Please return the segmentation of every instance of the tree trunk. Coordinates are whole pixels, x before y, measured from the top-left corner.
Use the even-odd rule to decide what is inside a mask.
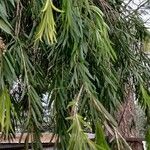
[[[133,88],[131,84],[126,84],[125,89],[125,94],[124,103],[120,106],[117,117],[119,130],[122,136],[126,139],[133,139],[135,140],[129,140],[127,141],[133,150],[143,150],[143,148],[142,141],[136,140],[137,139],[139,139],[139,132],[136,128],[136,122],[135,118],[136,114],[134,96],[134,92]]]

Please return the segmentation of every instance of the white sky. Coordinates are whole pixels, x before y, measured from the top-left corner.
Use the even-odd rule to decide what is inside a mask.
[[[147,27],[150,29],[150,6],[149,4],[149,8],[145,9],[141,8],[139,12],[141,15],[141,17],[144,21]],[[135,11],[136,9],[140,3],[140,5],[141,5],[145,3],[147,1],[145,0],[132,0],[132,2],[130,2],[130,7],[132,7]],[[127,4],[130,0],[126,0]]]

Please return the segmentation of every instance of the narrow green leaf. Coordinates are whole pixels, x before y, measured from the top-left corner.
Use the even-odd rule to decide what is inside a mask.
[[[97,122],[96,125],[96,144],[102,149],[106,150],[110,150],[110,149],[106,141],[104,132],[102,128],[102,126],[100,122]]]
[[[1,18],[0,21],[0,28],[5,32],[12,35],[11,30],[11,29],[8,24],[6,24]]]

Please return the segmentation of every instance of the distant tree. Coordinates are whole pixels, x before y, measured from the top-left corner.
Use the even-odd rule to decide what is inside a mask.
[[[142,20],[139,13],[140,8],[146,7],[149,1],[143,1],[135,10],[130,7],[131,0],[125,3],[121,0],[29,0],[4,0],[0,2],[0,33],[1,37],[0,42],[0,119],[1,131],[6,139],[7,138],[15,135],[15,131],[18,126],[18,121],[21,126],[21,131],[28,133],[26,139],[26,148],[28,148],[29,135],[32,134],[33,150],[42,149],[42,145],[40,141],[40,135],[43,130],[42,125],[46,124],[50,127],[50,131],[58,136],[58,149],[65,150],[84,150],[88,149],[95,150],[123,149],[126,150],[131,149],[127,143],[124,136],[118,127],[118,119],[115,115],[120,108],[128,101],[133,102],[131,105],[135,105],[132,98],[135,98],[146,112],[146,116],[149,117],[150,99],[149,87],[150,69],[150,61],[144,51],[144,45],[145,39],[149,38],[149,33]],[[50,121],[45,119],[44,115],[43,100],[43,96],[47,92],[49,97],[47,106],[52,115]],[[91,132],[96,134],[95,140],[91,141],[84,132]],[[126,99],[127,87],[135,94],[131,99]],[[12,91],[15,82],[19,82],[17,90]],[[149,122],[147,122],[147,127],[149,126]]]

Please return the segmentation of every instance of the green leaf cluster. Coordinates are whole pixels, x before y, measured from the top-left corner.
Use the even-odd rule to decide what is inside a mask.
[[[1,41],[6,44],[4,49],[0,47],[0,130],[7,138],[10,134],[15,135],[17,128],[23,133],[27,133],[25,146],[27,150],[30,137],[33,149],[42,149],[42,145],[40,139],[41,134],[43,131],[43,125],[47,125],[50,132],[58,135],[57,148],[63,150],[81,150],[89,149],[93,150],[126,149],[131,149],[123,137],[118,130],[115,114],[120,104],[124,102],[125,88],[127,85],[133,89],[136,99],[145,111],[148,111],[150,106],[149,84],[150,70],[150,61],[144,50],[143,44],[148,37],[148,32],[138,13],[128,9],[129,6],[122,1],[114,0],[107,1],[91,0],[8,0],[4,0],[0,2],[0,31]],[[46,105],[50,114],[48,112],[48,119],[44,119],[43,94],[48,93],[48,102]],[[86,132],[93,132],[96,136],[94,140],[89,139]],[[17,84],[18,80],[20,81],[17,91],[13,90],[14,82]],[[148,118],[148,113],[145,114]]]

